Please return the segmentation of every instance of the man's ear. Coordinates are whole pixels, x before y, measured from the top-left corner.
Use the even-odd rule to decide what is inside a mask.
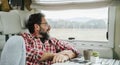
[[[34,24],[34,29],[35,31],[39,31],[40,28],[38,24]]]

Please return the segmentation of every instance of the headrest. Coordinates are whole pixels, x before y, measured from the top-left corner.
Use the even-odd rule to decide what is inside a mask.
[[[21,23],[20,16],[15,12],[0,12],[0,19],[1,23],[0,24],[2,24],[2,26],[1,26],[3,29],[3,34],[15,34],[20,32],[21,30],[21,25],[20,21]]]
[[[29,16],[30,15],[34,13],[34,10],[30,10],[32,11],[19,11],[19,15],[21,20],[21,26],[22,28],[26,28],[25,25],[26,21],[28,20]]]
[[[28,11],[12,10],[9,12],[0,12],[0,34],[2,31],[2,34],[16,34],[20,32],[27,27],[25,27],[25,22],[26,22],[29,16],[29,15],[34,13],[34,10]]]

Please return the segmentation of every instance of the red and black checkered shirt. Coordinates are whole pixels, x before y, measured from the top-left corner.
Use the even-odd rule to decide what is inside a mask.
[[[38,61],[40,60],[43,53],[46,52],[56,53],[59,52],[63,50],[71,50],[76,53],[78,53],[76,49],[72,47],[69,43],[58,40],[54,38],[52,38],[48,40],[46,40],[43,44],[40,39],[41,38],[37,38],[33,35],[26,33],[22,33],[24,34],[21,34],[25,41],[26,51],[26,65],[50,65],[53,63],[51,62],[53,61],[49,60],[42,62]]]

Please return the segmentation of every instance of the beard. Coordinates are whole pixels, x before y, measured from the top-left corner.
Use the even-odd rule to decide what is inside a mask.
[[[42,32],[38,33],[43,36],[41,37],[46,40],[48,40],[50,36],[49,35],[47,32]]]
[[[45,40],[49,40],[50,37],[48,31],[49,31],[49,27],[48,29],[45,33],[44,29],[41,27],[40,26],[39,34],[43,36],[39,39],[43,42],[44,44]]]
[[[40,32],[40,36],[41,34],[42,36],[40,39],[42,43],[44,43],[46,39],[47,40],[48,40],[50,36],[49,35],[47,32]]]

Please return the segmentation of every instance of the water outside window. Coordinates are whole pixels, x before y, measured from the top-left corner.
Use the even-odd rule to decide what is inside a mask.
[[[44,13],[46,17],[48,22],[51,26],[52,30],[51,28],[50,35],[53,37],[57,37],[55,38],[67,40],[69,37],[73,37],[76,39],[74,40],[79,40],[94,41],[107,41],[106,37],[106,33],[108,28],[107,29],[108,25],[108,7],[104,7],[106,8],[89,9],[81,9],[67,10],[51,11],[46,11],[42,10],[42,13]]]

